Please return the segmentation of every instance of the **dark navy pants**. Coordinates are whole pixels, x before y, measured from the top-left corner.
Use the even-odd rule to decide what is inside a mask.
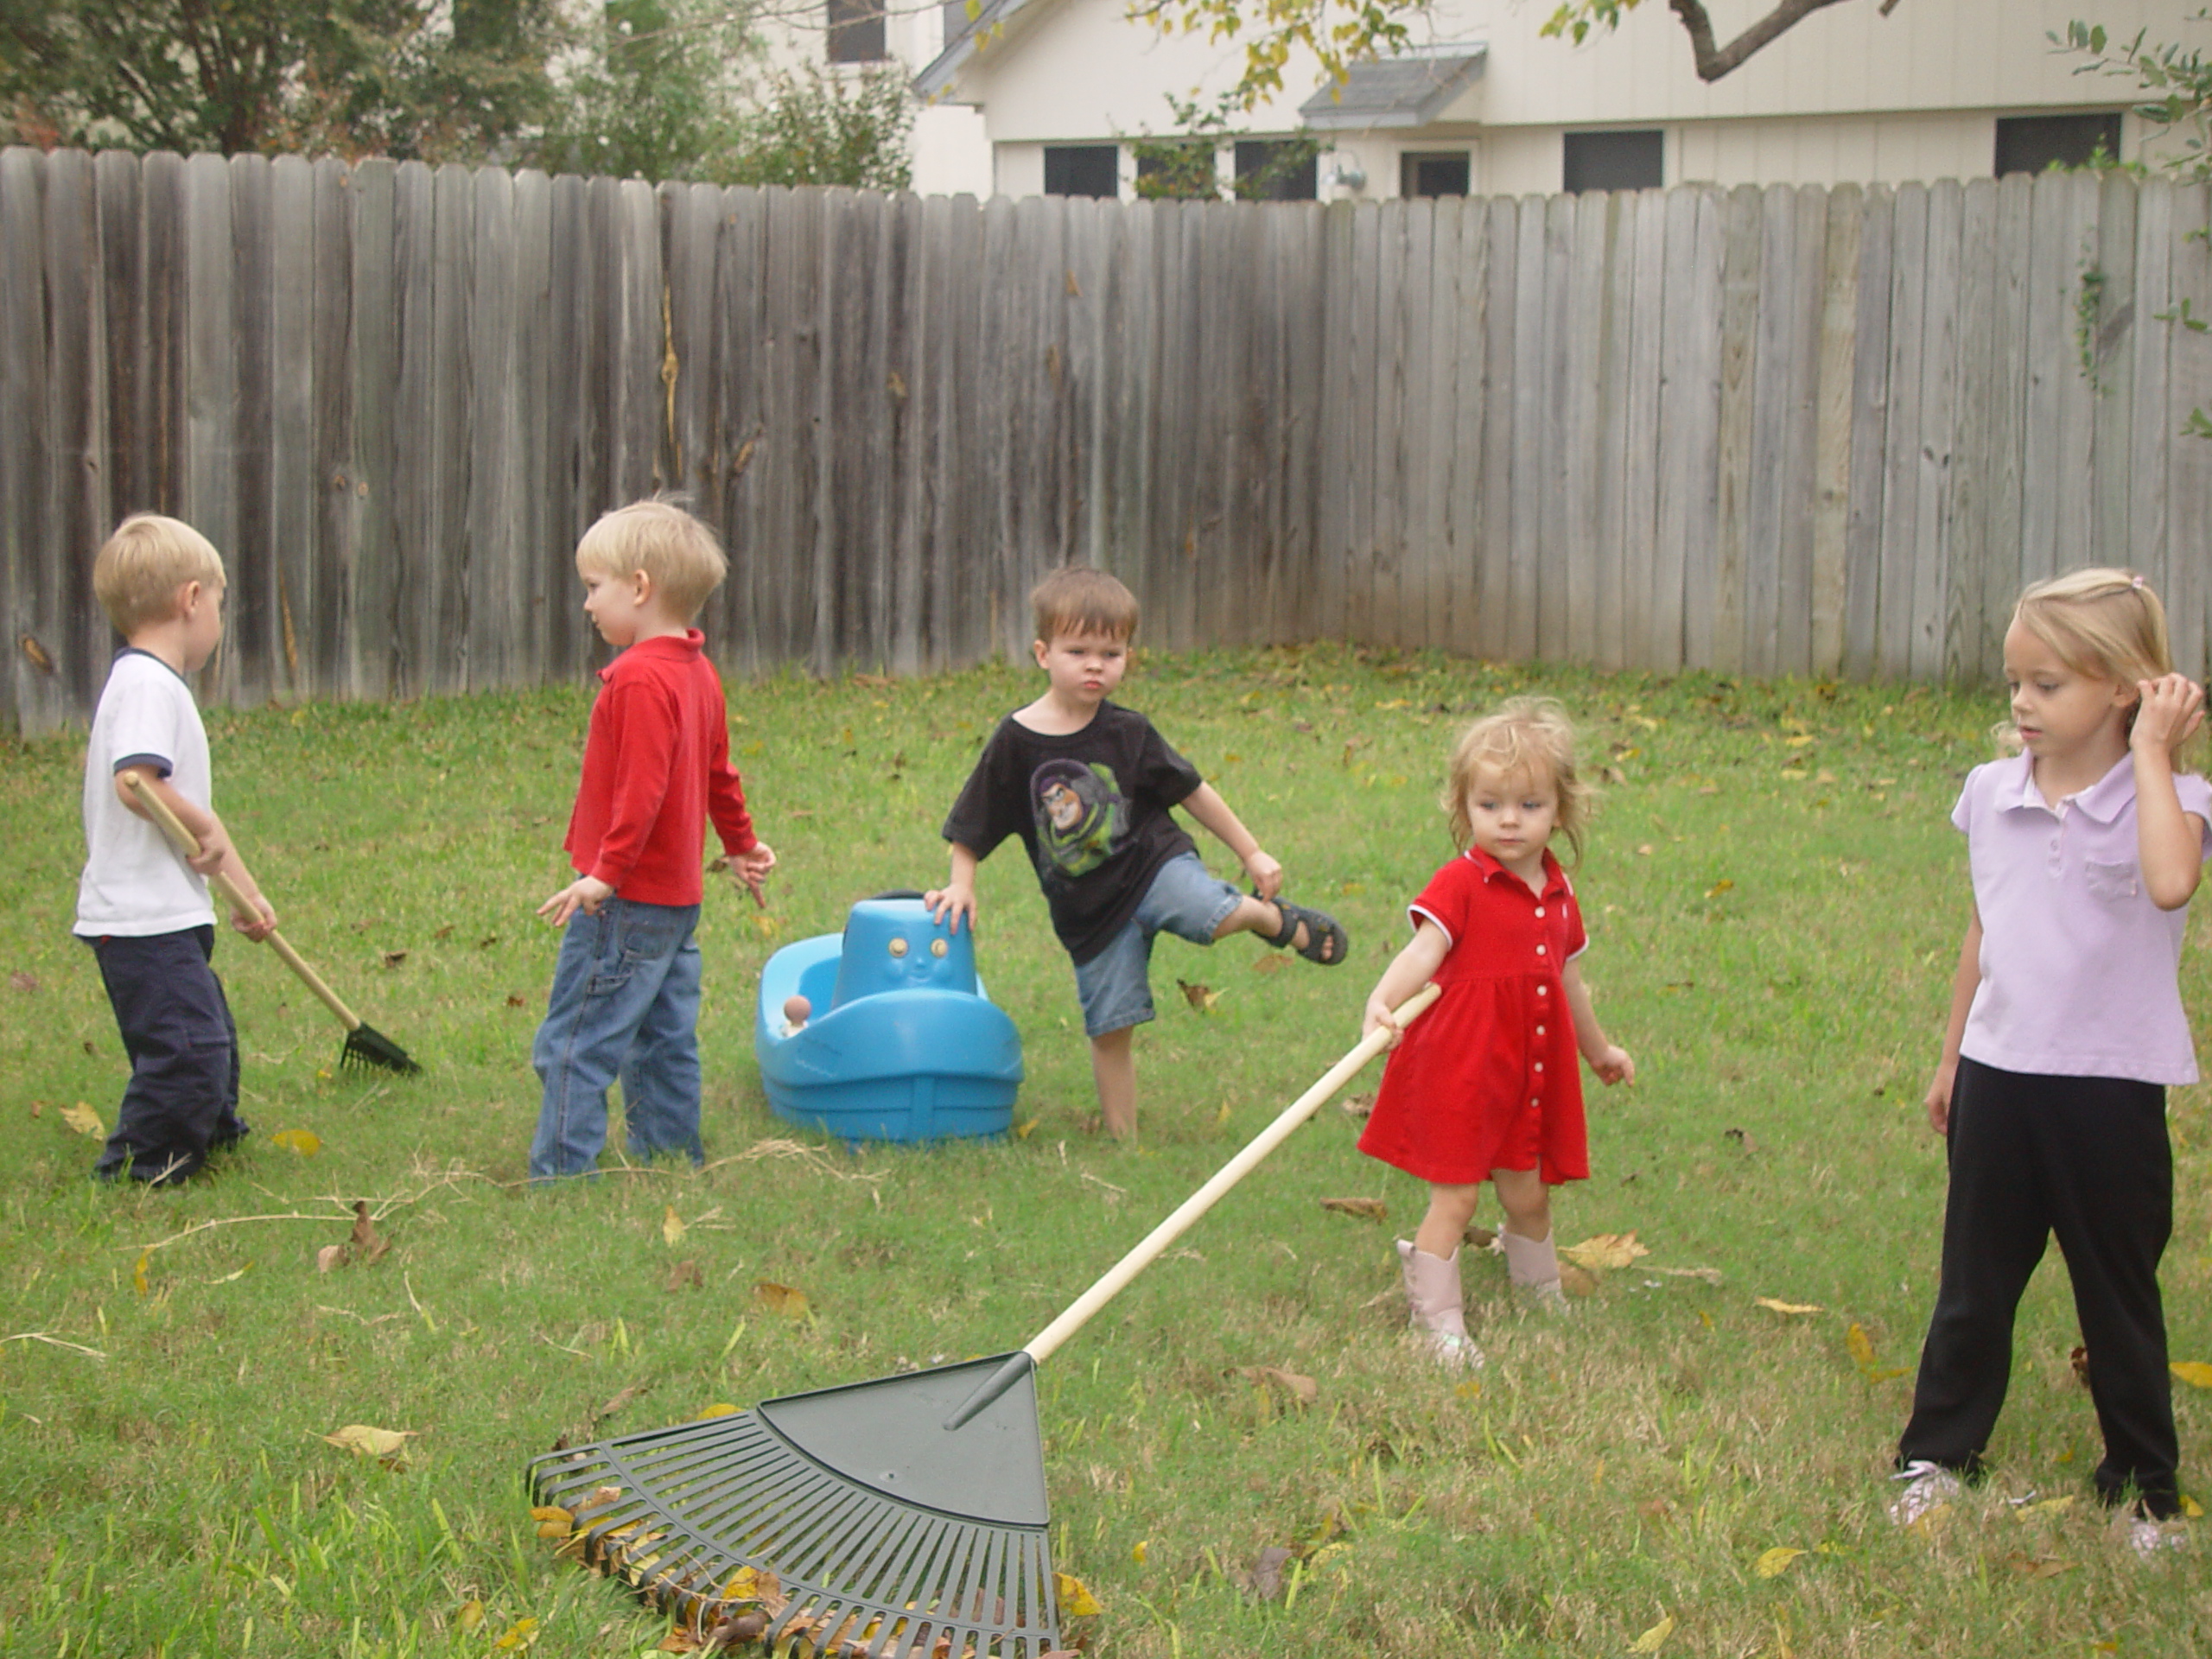
[[[133,1070],[118,1112],[118,1122],[92,1173],[101,1179],[122,1176],[162,1185],[181,1180],[200,1169],[209,1153],[241,1141],[250,1131],[238,1115],[239,1067],[235,1027],[221,986],[211,967],[214,928],[206,925],[172,933],[142,937],[105,936],[90,940]]]
[[[1899,1463],[1919,1459],[1977,1473],[2007,1390],[2017,1305],[2054,1233],[2066,1262],[2088,1364],[2089,1385],[2107,1452],[2094,1478],[2100,1497],[2113,1503],[2133,1486],[2154,1516],[2177,1512],[2177,1448],[2158,1268],[2172,1226],[2172,1169],[2163,1086],[2128,1080],[2018,1074],[1961,1058],[1953,1092],[1947,1144],[1949,1175],[1938,1297],[1922,1355],[1910,1420],[1899,1446]]]

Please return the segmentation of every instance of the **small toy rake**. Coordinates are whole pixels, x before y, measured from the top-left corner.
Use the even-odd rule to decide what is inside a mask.
[[[366,1066],[405,1075],[419,1073],[422,1067],[391,1039],[363,1022],[282,936],[272,930],[265,940],[284,963],[346,1027],[347,1034],[340,1056],[341,1067]],[[125,773],[127,785],[181,855],[189,859],[200,854],[200,842],[137,772]],[[257,908],[227,876],[219,873],[210,878],[210,884],[236,913],[251,919],[258,915]]]
[[[1033,1371],[1440,995],[1430,984],[1362,1041],[1024,1348],[1014,1353],[762,1402],[753,1409],[556,1452],[533,1460],[530,1475],[537,1503],[563,1510],[572,1527],[567,1544],[717,1643],[753,1640],[841,1659],[1037,1659],[1059,1647],[1059,1613],[1046,1536],[1049,1517]]]

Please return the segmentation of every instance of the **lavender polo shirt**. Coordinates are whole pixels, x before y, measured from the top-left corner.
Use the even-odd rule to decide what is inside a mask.
[[[2161,911],[2145,891],[2139,876],[2135,786],[2131,759],[2125,757],[2096,784],[2049,806],[2033,783],[2030,757],[2023,755],[1977,766],[1967,777],[1952,817],[1967,836],[1973,887],[1983,930],[1980,976],[1960,1048],[1965,1057],[2016,1073],[2120,1078],[2162,1084],[2193,1084],[2199,1075],[2177,978],[2187,910]],[[2212,784],[2196,775],[2176,775],[2175,783],[2183,810],[2212,824]]]

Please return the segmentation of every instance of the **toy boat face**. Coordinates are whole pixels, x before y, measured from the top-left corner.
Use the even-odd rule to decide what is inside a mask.
[[[954,935],[934,923],[918,899],[872,899],[855,905],[844,933],[804,939],[777,951],[762,970],[754,1042],[766,1090],[778,1116],[852,1140],[913,1141],[1006,1133],[1023,1069],[1019,1036],[1009,1017],[989,1001],[976,972],[972,932]],[[790,1028],[781,1010],[792,995],[804,996],[817,1014],[803,1026]]]
[[[925,988],[975,995],[977,983],[972,929],[955,933],[933,920],[927,908],[918,900],[871,899],[855,904],[844,932],[832,1007],[841,1007],[871,995]]]

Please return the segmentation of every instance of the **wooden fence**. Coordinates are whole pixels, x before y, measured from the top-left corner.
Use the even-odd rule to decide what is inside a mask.
[[[1087,558],[1122,573],[1146,604],[1145,638],[1163,645],[1335,639],[1630,666],[1936,679],[1990,676],[2008,602],[2022,580],[2089,561],[2133,562],[2167,596],[2183,666],[2205,666],[2209,443],[2180,435],[2191,407],[2212,404],[2212,338],[2174,319],[2212,315],[2205,189],[2079,175],[1880,188],[1757,188],[1318,207],[938,199],[641,183],[390,163],[0,152],[0,601],[10,646],[0,719],[35,731],[87,713],[114,643],[89,591],[90,554],[123,512],[151,506],[191,518],[232,562],[231,635],[205,690],[216,700],[390,696],[575,678],[594,658],[570,560],[575,537],[608,505],[681,488],[727,537],[734,572],[703,621],[726,668],[914,671],[1022,646],[1027,588],[1055,563]]]

